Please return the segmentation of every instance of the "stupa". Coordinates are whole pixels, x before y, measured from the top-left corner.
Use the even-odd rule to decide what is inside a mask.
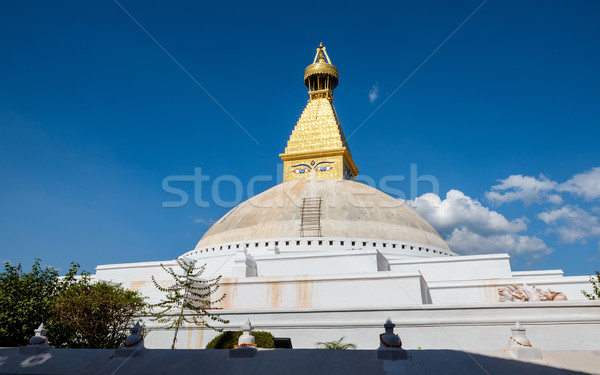
[[[322,43],[312,63],[305,69],[304,82],[309,91],[309,100],[281,155],[284,171],[282,183],[241,203],[223,216],[202,237],[195,248],[180,255],[207,265],[205,275],[208,279],[222,274],[220,288],[228,297],[210,307],[230,321],[231,330],[250,319],[256,329],[291,338],[295,348],[315,347],[316,342],[343,337],[363,348],[377,348],[381,322],[391,316],[402,336],[404,349],[427,348],[496,350],[506,346],[506,328],[518,320],[530,326],[529,337],[542,349],[600,349],[597,334],[600,327],[600,304],[585,299],[580,290],[591,288],[587,276],[564,276],[561,270],[512,272],[508,253],[462,256],[454,253],[432,226],[404,203],[376,189],[354,181],[359,172],[333,105],[333,93],[339,82],[338,70],[332,63]],[[95,279],[118,282],[133,290],[139,290],[153,302],[163,297],[152,285],[151,276],[166,286],[171,281],[160,265],[178,267],[175,261],[98,265]],[[508,294],[526,285],[559,291],[566,301],[537,300],[528,302]],[[193,326],[186,329],[186,336],[178,340],[178,346],[184,348],[203,348],[217,333]],[[149,323],[152,332],[145,340],[146,347],[163,348],[169,346],[171,333]]]

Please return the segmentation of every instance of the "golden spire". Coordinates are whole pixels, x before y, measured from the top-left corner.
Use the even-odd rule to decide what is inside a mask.
[[[321,43],[317,50],[313,63],[305,69],[304,82],[309,89],[309,94],[311,95],[311,99],[318,97],[325,97],[332,100],[333,91],[338,84],[338,69],[332,64],[325,47]]]
[[[336,67],[332,64],[325,47],[321,43],[317,50],[313,63],[305,69],[304,82],[308,88],[310,98],[288,141],[285,151],[280,157],[284,163],[284,181],[307,178],[344,179],[353,180],[359,172],[353,160],[346,140],[333,105],[333,90],[338,86],[338,72]]]

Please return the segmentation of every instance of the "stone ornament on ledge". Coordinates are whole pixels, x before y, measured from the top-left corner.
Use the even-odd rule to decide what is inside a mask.
[[[535,285],[529,286],[525,284],[520,285],[514,284],[502,288],[498,288],[499,302],[528,302],[551,301],[566,301],[567,297],[564,293],[550,290],[543,291],[540,289],[535,287]]]
[[[395,324],[394,324],[389,317],[384,325],[385,331],[386,332],[379,335],[380,345],[377,351],[377,359],[390,360],[396,360],[407,359],[407,353],[402,347],[402,342],[400,338],[394,331]]]
[[[252,335],[253,327],[249,319],[241,326],[242,334],[238,340],[238,344],[234,348],[229,350],[229,358],[249,358],[254,357],[257,351],[255,340],[254,336]]]
[[[48,331],[42,322],[39,327],[34,331],[35,335],[29,339],[27,346],[23,346],[19,348],[19,354],[32,355],[48,352],[51,347],[49,344],[47,337]]]
[[[122,348],[115,350],[114,357],[133,357],[138,355],[141,350],[145,349],[143,335],[144,329],[138,321],[130,330],[131,334],[127,337],[124,343]]]
[[[515,325],[516,326],[511,327],[511,335],[508,342],[508,346],[506,350],[512,353],[517,359],[526,360],[531,360],[542,359],[542,354],[540,349],[533,347],[530,341],[526,335],[526,329],[522,326],[518,320]]]

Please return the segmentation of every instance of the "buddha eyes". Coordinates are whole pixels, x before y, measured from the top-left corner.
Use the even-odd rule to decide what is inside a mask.
[[[310,165],[306,164],[297,164],[290,167],[295,168],[291,171],[296,174],[302,174],[307,173],[311,171],[326,172],[333,169],[333,165],[324,165],[322,164],[334,163],[330,161],[324,161],[316,163],[314,160],[310,162]]]
[[[316,167],[317,171],[321,172],[325,172],[330,170],[333,169],[333,166],[326,166],[322,167]]]

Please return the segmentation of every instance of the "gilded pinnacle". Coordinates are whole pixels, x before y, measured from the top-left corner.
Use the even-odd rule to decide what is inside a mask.
[[[289,139],[284,153],[280,155],[284,164],[284,181],[307,178],[330,179],[343,179],[352,180],[358,174],[358,170],[352,158],[348,145],[332,103],[333,99],[333,91],[338,84],[338,70],[331,62],[324,46],[321,42],[312,64],[305,69],[304,81],[309,90],[310,99]]]

